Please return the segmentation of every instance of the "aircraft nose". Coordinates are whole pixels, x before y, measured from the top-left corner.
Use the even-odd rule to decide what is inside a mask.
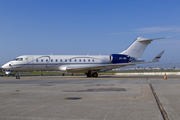
[[[2,66],[0,67],[3,69],[5,69],[5,64]]]
[[[8,63],[7,63],[2,66],[0,67],[3,69],[8,69],[10,67]]]

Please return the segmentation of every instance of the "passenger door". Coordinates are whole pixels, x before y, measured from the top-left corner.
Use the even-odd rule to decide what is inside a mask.
[[[34,65],[33,57],[32,56],[28,56],[27,64],[27,68],[32,69],[33,69]]]

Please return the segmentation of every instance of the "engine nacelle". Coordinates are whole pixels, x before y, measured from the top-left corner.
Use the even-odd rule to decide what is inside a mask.
[[[135,62],[138,60],[135,58],[127,55],[121,54],[112,54],[111,53],[110,58],[111,63],[126,63],[131,62]]]

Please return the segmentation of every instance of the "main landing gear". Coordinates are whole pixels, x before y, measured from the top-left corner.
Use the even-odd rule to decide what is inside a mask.
[[[90,72],[86,73],[87,77],[98,77],[98,73],[97,72],[93,72],[89,71]]]
[[[20,75],[18,71],[16,74],[16,79],[20,79]]]

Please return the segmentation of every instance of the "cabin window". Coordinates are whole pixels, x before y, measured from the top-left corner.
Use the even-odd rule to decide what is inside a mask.
[[[71,58],[69,61],[71,62]]]
[[[76,62],[76,58],[74,61]]]
[[[17,61],[22,61],[24,59],[22,58],[17,58]]]
[[[84,61],[85,63],[85,58]]]
[[[17,58],[15,59],[13,60],[15,61],[23,61],[23,58]]]
[[[53,59],[51,59],[51,62],[53,62]]]
[[[118,58],[121,60],[122,58],[123,57]]]
[[[41,62],[43,62],[43,59],[41,59]]]
[[[124,57],[122,58],[125,60],[128,58]]]
[[[46,59],[46,62],[48,62],[48,59]]]
[[[88,59],[88,62],[90,62],[90,59]]]
[[[38,59],[35,61],[38,62]]]
[[[81,62],[81,59],[79,59],[79,62]]]
[[[94,59],[91,61],[94,62]]]
[[[67,62],[67,59],[65,59],[65,62]]]
[[[60,62],[62,62],[62,59],[60,59]]]
[[[56,61],[57,62],[58,62],[57,58]]]

